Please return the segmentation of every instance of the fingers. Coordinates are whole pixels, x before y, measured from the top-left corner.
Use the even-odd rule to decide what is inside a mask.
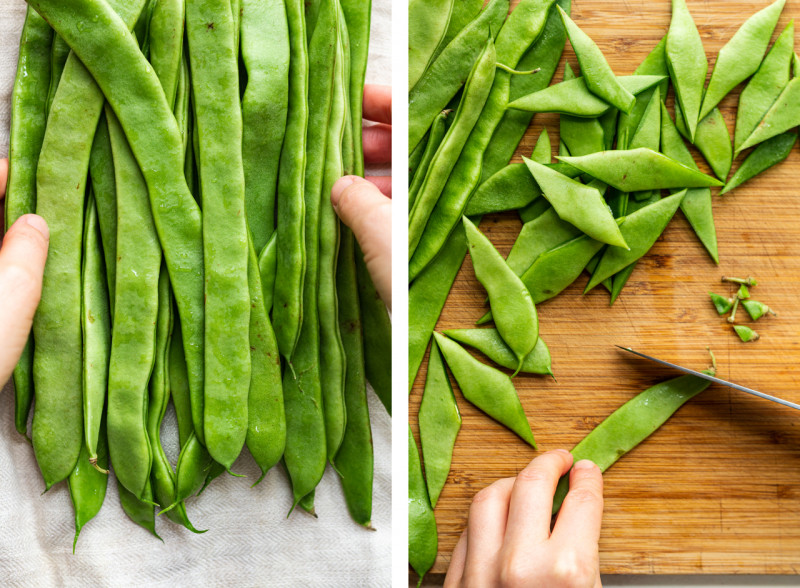
[[[518,474],[513,489],[509,509],[509,522],[505,538],[508,544],[514,546],[532,546],[546,541],[549,536],[553,497],[559,478],[567,472],[572,464],[572,455],[566,450],[561,449],[545,453],[535,459]]]
[[[444,583],[444,588],[452,588],[460,585],[464,570],[466,560],[467,546],[467,530],[465,529],[462,533],[451,557],[451,561],[448,569]]]
[[[392,126],[384,124],[363,127],[363,142],[364,158],[366,163],[382,164],[391,162],[392,146]]]
[[[3,157],[0,161],[0,199],[4,198],[6,191],[7,180],[8,172],[8,159]]]
[[[392,197],[392,176],[367,176],[366,179],[372,183],[386,196],[390,198]]]
[[[491,579],[495,571],[496,558],[502,547],[508,513],[509,500],[514,483],[514,477],[499,480],[476,494],[470,507],[467,532],[467,552],[464,576],[469,578],[471,583],[478,586],[492,585]]]
[[[559,514],[552,536],[552,540],[561,545],[569,544],[580,553],[588,555],[597,552],[603,511],[603,485],[602,474],[598,466],[588,460],[581,460],[575,464],[570,474],[570,487]]]
[[[46,222],[41,217],[29,214],[19,218],[9,230],[0,249],[0,332],[4,333],[0,341],[0,382],[5,382],[13,370],[25,345],[31,328],[33,317],[41,297],[42,279],[49,241],[49,232]]]
[[[366,84],[364,88],[363,113],[363,117],[368,120],[375,122],[391,125],[392,121],[392,103],[391,86],[372,84]]]
[[[331,202],[339,217],[353,232],[364,255],[364,259],[378,293],[383,301],[391,308],[391,200],[384,196],[374,184],[358,176],[345,176],[337,181],[332,188]]]

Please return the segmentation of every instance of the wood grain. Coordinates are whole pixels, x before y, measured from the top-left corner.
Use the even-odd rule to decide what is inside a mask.
[[[558,297],[539,306],[541,334],[550,347],[557,381],[537,376],[519,376],[514,380],[539,445],[538,453],[457,395],[463,418],[450,476],[435,511],[439,530],[439,554],[430,578],[441,580],[466,519],[473,494],[490,483],[515,474],[540,452],[560,447],[571,448],[609,414],[641,390],[675,374],[623,354],[612,346],[626,345],[697,370],[708,366],[707,344],[716,352],[720,377],[800,403],[800,338],[800,157],[796,146],[787,160],[724,197],[713,197],[721,263],[715,267],[679,211],[649,254],[639,264],[614,307],[602,287],[583,297],[586,275]],[[800,572],[800,417],[795,411],[715,385],[684,407],[658,431],[605,473],[605,510],[600,548],[602,574],[709,573],[783,574]],[[574,0],[572,18],[599,44],[617,75],[630,74],[667,31],[671,12],[668,0],[608,2],[597,0]],[[736,290],[719,282],[722,275],[757,276],[759,284],[750,294],[780,312],[755,324],[762,340],[744,345],[712,307],[707,292],[732,293]],[[745,19],[769,1],[688,1],[712,67],[717,52]],[[484,293],[467,259],[462,267],[438,325],[438,329],[470,327],[484,312]],[[486,216],[481,227],[505,256],[522,226],[515,214]],[[514,157],[530,153],[543,125],[557,138],[557,116],[537,116]],[[411,425],[417,435],[416,416],[425,376],[424,365],[413,388],[410,404]],[[720,104],[732,137],[739,87]],[[773,40],[793,17],[800,16],[800,0],[788,0]],[[564,59],[577,63],[569,45],[554,80],[561,80]],[[695,160],[708,172],[702,157],[694,150]],[[751,324],[743,313],[740,323]]]

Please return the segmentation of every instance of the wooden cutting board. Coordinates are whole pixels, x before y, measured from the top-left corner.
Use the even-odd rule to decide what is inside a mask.
[[[557,382],[541,376],[519,376],[514,380],[540,449],[535,451],[468,403],[455,391],[464,421],[455,448],[450,476],[435,511],[439,532],[439,553],[430,579],[442,580],[458,537],[465,526],[472,496],[495,480],[514,475],[543,450],[572,447],[608,415],[641,390],[676,374],[622,354],[614,345],[624,345],[688,367],[704,369],[708,364],[707,344],[716,352],[720,377],[800,403],[800,155],[796,144],[788,159],[730,194],[713,198],[720,253],[719,267],[711,261],[680,211],[636,270],[613,308],[602,286],[584,297],[585,275],[558,297],[538,306],[542,336],[550,347]],[[783,574],[800,572],[800,413],[715,385],[678,411],[669,422],[605,473],[605,509],[600,547],[601,572],[618,574],[715,573]],[[628,1],[574,0],[571,16],[599,44],[617,75],[630,74],[669,29],[670,1]],[[755,276],[760,284],[750,294],[779,311],[779,316],[763,318],[755,326],[762,340],[744,345],[712,307],[707,292],[731,294],[736,290],[719,282],[722,275]],[[710,61],[745,19],[769,1],[688,1]],[[484,294],[468,258],[460,271],[437,328],[468,328],[484,313]],[[480,227],[506,256],[521,226],[516,214],[486,216]],[[557,148],[557,116],[537,116],[515,155],[528,154],[544,125]],[[427,358],[411,394],[410,415],[414,435]],[[739,88],[720,104],[732,136]],[[800,0],[789,0],[773,37],[773,41],[792,17],[800,17]],[[561,81],[564,59],[577,63],[569,45],[554,80]],[[710,169],[695,150],[695,158],[706,173]],[[740,323],[751,324],[743,312]]]

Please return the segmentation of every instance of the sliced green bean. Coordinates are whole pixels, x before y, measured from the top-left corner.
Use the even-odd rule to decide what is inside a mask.
[[[687,192],[684,190],[634,212],[627,216],[621,226],[622,232],[630,246],[629,250],[611,247],[607,248],[586,288],[587,292],[602,281],[626,267],[646,254],[661,234],[676,211]]]
[[[119,482],[138,498],[142,498],[149,480],[152,458],[146,424],[148,384],[155,357],[155,329],[158,313],[158,285],[162,254],[147,197],[147,187],[121,127],[111,108],[107,106],[106,111],[115,168],[118,219],[116,300],[108,385],[108,432],[110,456]]]
[[[733,151],[729,134],[723,116],[717,107],[697,124],[694,140],[694,144],[703,155],[717,177],[725,181],[732,165]],[[688,139],[688,132],[679,104],[676,108],[676,128]]]
[[[523,71],[539,68],[539,72],[534,76],[512,76],[508,100],[512,101],[524,95],[546,88],[550,83],[560,60],[565,45],[566,33],[560,15],[554,6],[559,6],[569,14],[571,7],[571,0],[557,0],[550,12],[541,34],[519,61],[517,67]],[[529,125],[533,115],[522,111],[507,110],[497,126],[484,154],[482,169],[482,182],[493,175],[509,162]]]
[[[409,258],[412,258],[427,226],[429,220],[464,146],[483,110],[490,92],[495,75],[497,58],[493,40],[489,39],[473,67],[465,85],[463,96],[451,125],[433,159],[409,215]]]
[[[693,19],[687,8],[685,0],[672,0],[672,15],[665,48],[671,80],[674,87],[678,103],[685,114],[690,141],[694,140],[701,105],[708,66],[701,38]]]
[[[733,36],[719,52],[712,74],[703,98],[702,107],[698,117],[701,122],[732,89],[757,71],[768,46],[772,34],[785,4],[785,0],[777,0],[773,3],[756,13],[743,23]]]
[[[170,272],[170,276],[181,316],[186,354],[194,403],[200,410],[195,417],[200,425],[202,416],[204,295],[203,290],[203,252],[200,211],[187,187],[184,175],[184,157],[182,139],[173,114],[167,103],[158,78],[146,61],[136,42],[107,3],[100,0],[32,0],[32,5],[70,45],[96,81],[118,115],[145,177],[154,218]],[[135,5],[125,6],[125,11],[137,13],[129,20],[134,21],[141,9],[142,2],[137,1]],[[93,27],[85,28],[81,23],[93,22]],[[77,101],[81,106],[85,110],[85,102]]]
[[[721,195],[726,193],[787,158],[797,139],[797,131],[789,131],[760,143],[748,156],[743,162],[720,193]]]
[[[681,208],[699,239],[716,263],[718,263],[718,250],[716,232],[713,216],[711,193],[710,188],[692,188],[687,190],[686,195],[681,203]],[[664,104],[662,106],[661,151],[669,157],[693,169],[698,169],[688,149],[683,142]]]
[[[545,195],[562,219],[569,222],[588,235],[600,241],[622,248],[628,248],[625,240],[598,190],[582,184],[531,160],[523,159]],[[565,158],[571,161],[576,159],[580,161],[593,155],[589,155],[581,158]]]
[[[606,151],[579,157],[559,156],[560,160],[619,190],[627,192],[676,188],[721,186],[722,182],[647,148],[625,150]]]
[[[243,123],[242,150],[245,180],[245,194],[248,225],[252,234],[256,250],[261,251],[275,228],[275,199],[280,155],[286,129],[289,64],[289,37],[285,5],[283,1],[273,2],[262,2],[255,0],[242,0],[241,43],[242,57],[247,73],[247,83],[242,101],[242,115]]]
[[[281,362],[276,340],[264,302],[262,287],[253,243],[250,239],[249,246],[248,278],[251,303],[249,334],[251,353],[251,378],[248,397],[248,425],[246,439],[247,448],[263,473],[260,479],[279,461],[284,452],[286,440],[286,423],[281,376]]]
[[[98,216],[93,195],[90,190],[84,227],[83,246],[81,315],[83,336],[83,409],[85,443],[89,460],[93,465],[97,464],[98,454],[98,445],[108,383],[110,350],[111,344],[111,324],[107,284],[104,270],[98,223]]]
[[[516,358],[513,352],[503,340],[498,331],[493,328],[482,328],[480,329],[459,329],[442,331],[445,335],[459,342],[475,348],[497,364],[510,369],[515,369],[517,364]],[[549,350],[543,339],[539,337],[533,350],[526,358],[520,371],[524,373],[547,374],[552,375],[551,360]]]
[[[687,375],[666,381],[649,388],[629,401],[610,415],[571,450],[575,464],[582,459],[590,459],[604,472],[623,456],[652,434],[662,425],[685,403],[709,387],[710,382],[695,376]],[[569,488],[569,474],[565,474],[559,482],[553,502],[553,514],[559,510]]]
[[[736,150],[735,155],[746,149],[800,125],[800,111],[796,108],[800,95],[800,78],[793,78],[786,86],[752,133]]]
[[[437,346],[433,343],[429,361],[426,381],[418,417],[423,458],[425,465],[426,482],[431,506],[435,506],[449,474],[453,449],[461,424],[461,418],[451,384],[440,353]]]
[[[424,150],[416,167],[416,172],[409,188],[409,211],[412,211],[417,195],[425,180],[432,161],[442,142],[447,131],[447,127],[446,120],[451,111],[443,110],[434,120]]]
[[[564,11],[560,10],[561,17],[585,78],[588,87],[593,92],[621,111],[626,113],[631,111],[635,101],[633,94],[620,85],[598,46],[580,29]]]
[[[80,455],[75,467],[68,479],[68,487],[75,514],[75,533],[73,541],[73,555],[81,530],[100,511],[107,491],[108,475],[108,450],[105,427],[105,419],[103,419],[100,426],[96,454],[96,468],[91,464],[86,446],[82,446]]]
[[[559,137],[567,146],[570,152],[578,156],[604,150],[605,142],[605,132],[598,118],[584,118],[562,115],[559,119]],[[564,80],[574,79],[575,75],[568,63],[565,63]]]
[[[306,155],[306,137],[309,113],[308,108],[309,89],[308,72],[309,62],[302,0],[287,0],[286,5],[290,44],[289,93],[286,130],[281,154],[278,178],[277,203],[277,254],[278,260],[274,293],[273,322],[281,353],[285,358],[290,358],[298,341],[303,320],[303,291],[306,261],[304,218],[305,214],[304,202]]]
[[[477,360],[457,343],[434,331],[434,338],[465,398],[482,411],[508,428],[533,447],[537,447],[531,429],[510,376]]]
[[[448,28],[454,4],[453,0],[410,0],[408,7],[409,28],[408,53],[408,88],[412,89],[426,70],[435,52],[443,41]]]
[[[37,167],[44,137],[48,110],[48,88],[51,82],[51,45],[55,43],[52,29],[33,8],[28,7],[21,36],[17,72],[11,97],[11,124],[9,170],[5,201],[5,231],[21,216],[36,211]],[[33,368],[34,348],[33,336],[29,336],[21,357],[13,373],[15,396],[15,425],[18,432],[27,437],[27,423],[34,392]]]
[[[750,136],[766,113],[778,97],[790,79],[794,42],[794,24],[791,20],[784,30],[775,42],[758,69],[741,93],[738,104],[734,137],[734,148],[738,151],[742,143]]]
[[[409,425],[408,432],[408,527],[409,531],[408,546],[408,560],[410,565],[417,573],[419,577],[417,587],[421,586],[424,576],[433,565],[438,551],[438,537],[435,517],[430,501],[423,473],[418,448]]]
[[[229,470],[244,445],[247,428],[247,395],[250,382],[250,344],[248,334],[250,303],[247,276],[247,225],[242,212],[245,208],[242,154],[242,119],[239,105],[237,51],[234,45],[234,25],[228,2],[221,1],[205,3],[190,0],[187,6],[186,26],[193,81],[197,130],[200,138],[200,174],[203,197],[203,236],[205,279],[205,371],[203,417],[204,442],[213,458]]]
[[[471,23],[448,45],[431,65],[409,94],[409,152],[414,149],[428,130],[436,116],[444,109],[468,78],[473,65],[480,54],[485,49],[487,34],[495,38],[502,26],[509,9],[509,0],[491,0],[479,17]]]
[[[535,261],[543,253],[582,234],[582,232],[572,224],[560,218],[554,208],[550,207],[537,218],[525,223],[520,231],[514,244],[505,261],[517,275],[522,275]]]

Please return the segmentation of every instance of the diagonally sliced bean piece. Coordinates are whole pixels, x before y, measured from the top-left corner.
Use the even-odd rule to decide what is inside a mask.
[[[465,398],[482,411],[508,428],[533,447],[536,448],[533,434],[511,378],[504,373],[479,361],[457,343],[434,331],[434,338]]]
[[[789,82],[753,132],[736,150],[735,155],[746,149],[800,125],[800,110],[796,107],[800,100],[800,78],[795,77]]]
[[[694,140],[694,144],[703,155],[718,178],[725,181],[732,165],[733,153],[730,136],[724,118],[717,107],[697,124]],[[676,105],[675,111],[676,115],[676,127],[683,136],[688,139],[688,132],[680,106]]]
[[[718,264],[718,251],[716,231],[713,216],[711,192],[709,188],[689,188],[681,204],[681,208],[696,234],[714,261]],[[669,157],[693,169],[698,169],[695,162],[674,125],[665,105],[662,105],[661,151]]]
[[[607,151],[580,157],[560,156],[560,160],[580,169],[591,176],[619,190],[627,192],[676,188],[721,186],[722,182],[647,148],[629,150]]]
[[[733,175],[720,193],[721,195],[726,193],[787,158],[797,139],[797,132],[793,130],[767,140],[759,144],[748,156]]]
[[[428,491],[432,507],[435,506],[449,474],[453,449],[461,424],[461,418],[450,381],[437,345],[432,344],[425,386],[419,410],[418,419],[422,452],[425,465],[425,474]]]
[[[569,38],[579,62],[581,70],[586,79],[587,85],[592,92],[623,112],[629,113],[635,102],[635,98],[630,92],[620,85],[598,46],[581,30],[563,10],[558,7]]]
[[[708,66],[700,35],[684,0],[672,0],[672,16],[666,42],[666,55],[672,83],[675,89],[677,99],[686,117],[690,140],[694,139],[703,93]]]
[[[776,1],[753,15],[746,21],[741,26],[719,53],[705,94],[698,119],[703,120],[725,96],[736,86],[758,70],[772,34],[785,4],[785,0],[774,0]]]
[[[794,42],[794,21],[790,22],[775,42],[755,74],[743,90],[739,98],[734,138],[734,147],[737,151],[740,146],[749,136],[778,97],[790,79]]]
[[[505,343],[497,330],[493,328],[482,328],[480,329],[458,329],[442,331],[444,334],[454,340],[475,348],[497,364],[510,369],[516,369],[516,358],[512,350]],[[552,375],[550,351],[541,336],[537,341],[533,351],[525,358],[521,372]]]
[[[601,282],[629,265],[647,253],[666,227],[679,206],[686,192],[685,190],[645,207],[627,216],[621,226],[622,232],[630,246],[630,250],[611,247],[607,248],[588,284],[585,291],[589,291]]]
[[[604,150],[605,142],[605,131],[598,118],[580,118],[562,114],[559,118],[559,137],[564,142],[571,153],[578,156]],[[568,63],[565,63],[564,80],[574,79],[575,75]]]
[[[408,434],[408,563],[417,572],[419,579],[417,586],[421,586],[424,576],[433,565],[438,551],[438,536],[435,517],[429,498],[417,445],[409,424]]]
[[[524,158],[525,163],[541,188],[544,195],[553,206],[560,218],[570,223],[588,235],[600,241],[622,248],[627,248],[627,244],[621,234],[618,226],[606,205],[599,191],[567,177],[547,167]]]

